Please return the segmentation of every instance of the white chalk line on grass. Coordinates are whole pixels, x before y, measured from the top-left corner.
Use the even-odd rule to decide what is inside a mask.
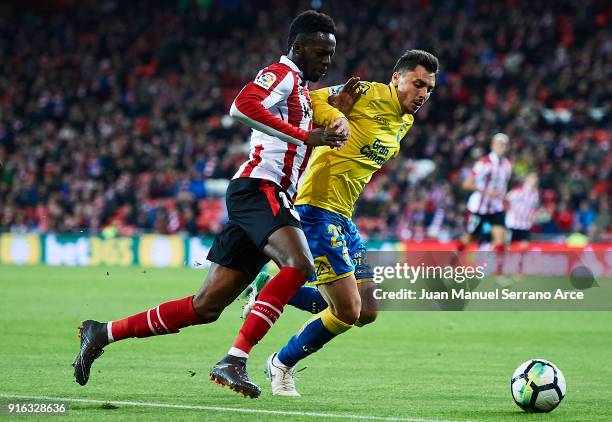
[[[239,408],[212,406],[176,404],[145,402],[123,401],[109,400],[87,399],[62,397],[27,395],[12,393],[6,393],[0,392],[0,398],[30,400],[53,401],[71,402],[97,404],[110,404],[118,406],[126,406],[191,410],[198,410],[222,412],[231,412],[249,414],[260,414],[309,417],[368,420],[387,421],[420,422],[455,422],[457,421],[403,417],[390,417],[337,413],[311,412],[292,411],[261,409],[247,408]]]

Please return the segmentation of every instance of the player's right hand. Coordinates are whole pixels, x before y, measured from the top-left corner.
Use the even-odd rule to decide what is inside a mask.
[[[347,137],[346,135],[340,133],[324,131],[323,129],[319,128],[310,131],[305,142],[307,145],[314,146],[328,146],[332,148],[340,148],[346,143]]]
[[[343,89],[339,93],[328,98],[328,103],[346,115],[348,115],[353,107],[360,97],[361,93],[360,88],[360,77],[352,77],[344,84]]]

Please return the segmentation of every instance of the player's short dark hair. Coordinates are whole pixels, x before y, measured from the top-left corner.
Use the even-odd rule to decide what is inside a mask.
[[[327,33],[335,35],[336,33],[336,28],[333,19],[326,14],[312,10],[308,10],[301,13],[293,20],[290,26],[288,40],[288,50],[291,50],[297,36],[301,34],[307,34],[319,32]]]
[[[393,72],[397,72],[412,71],[419,65],[423,66],[430,73],[438,73],[439,63],[437,57],[430,53],[422,50],[417,50],[415,49],[406,51],[399,59],[393,69]]]

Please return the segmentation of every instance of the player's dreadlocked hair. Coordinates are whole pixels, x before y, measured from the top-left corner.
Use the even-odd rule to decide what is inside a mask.
[[[394,72],[412,71],[419,65],[423,66],[429,73],[437,73],[438,71],[439,63],[437,57],[430,53],[422,50],[408,50],[400,57],[392,71]]]
[[[308,10],[298,15],[292,22],[290,26],[288,40],[288,49],[290,51],[298,35],[303,34],[307,34],[319,32],[328,33],[335,35],[336,33],[336,28],[333,20],[329,15],[312,10]]]

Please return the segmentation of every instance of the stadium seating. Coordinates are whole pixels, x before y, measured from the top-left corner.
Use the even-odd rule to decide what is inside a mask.
[[[248,7],[247,2],[164,2],[152,8],[141,0],[133,2],[51,2],[41,12],[15,1],[3,6],[0,22],[0,163],[0,231],[100,232],[107,224],[123,224],[138,232],[156,231],[201,234],[218,232],[223,213],[214,201],[200,205],[212,195],[206,188],[207,180],[229,179],[246,156],[249,130],[225,117],[236,92],[263,67],[284,52],[287,23],[295,12],[278,0],[266,3],[266,8]],[[338,25],[338,48],[327,78],[311,88],[340,83],[354,73],[365,79],[388,81],[395,59],[407,48],[424,48],[437,54],[442,65],[431,101],[418,114],[399,158],[388,164],[367,189],[357,207],[356,219],[366,236],[403,239],[438,233],[453,239],[462,232],[466,194],[459,188],[473,161],[486,151],[491,134],[502,130],[511,136],[515,181],[532,169],[539,172],[543,191],[543,207],[536,231],[553,238],[581,229],[595,241],[611,237],[609,206],[611,190],[610,130],[611,114],[609,86],[612,48],[605,2],[590,0],[574,4],[563,2],[433,1],[372,3],[360,0],[348,8],[335,3],[325,6]],[[425,176],[415,176],[413,164],[418,161],[436,169]],[[177,201],[169,207],[151,208],[150,201],[169,198]],[[116,218],[126,204],[130,206],[129,214]]]

